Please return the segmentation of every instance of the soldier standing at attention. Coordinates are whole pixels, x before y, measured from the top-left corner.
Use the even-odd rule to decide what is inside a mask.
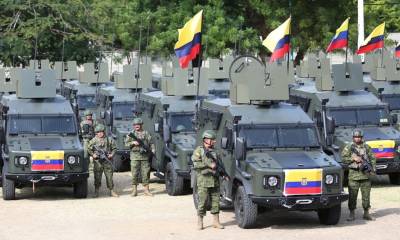
[[[111,161],[116,151],[116,145],[113,139],[105,136],[105,128],[103,124],[98,124],[95,129],[96,136],[89,141],[88,146],[88,152],[93,159],[94,165],[94,179],[95,193],[94,197],[99,197],[99,189],[101,185],[101,181],[103,170],[106,177],[106,181],[107,187],[110,191],[110,196],[115,197],[120,197],[114,190],[113,177],[113,167]],[[103,159],[99,150],[104,151],[106,159]]]
[[[216,135],[214,131],[210,130],[206,130],[202,136],[203,142],[202,146],[198,146],[194,151],[192,157],[193,165],[193,169],[195,170],[197,179],[196,183],[197,187],[196,186],[199,199],[198,204],[198,230],[203,230],[203,218],[206,214],[206,204],[208,196],[210,196],[211,208],[211,213],[214,219],[213,224],[213,228],[223,229],[224,227],[219,220],[219,213],[220,209],[219,200],[220,193],[219,186],[219,177],[216,173],[217,166],[215,162],[210,158],[206,157],[206,151],[209,151],[216,159],[217,155],[214,149]]]
[[[84,158],[90,163],[88,154],[87,149],[89,141],[95,136],[95,124],[96,124],[93,118],[93,114],[92,111],[88,110],[84,111],[85,119],[81,121],[80,126],[81,135],[83,140],[84,148]]]
[[[348,164],[349,168],[348,180],[348,184],[349,196],[348,205],[350,212],[349,216],[347,220],[350,221],[355,221],[355,212],[357,201],[357,197],[359,189],[361,189],[362,200],[362,204],[364,211],[363,219],[368,220],[373,220],[373,219],[369,212],[370,206],[370,200],[371,182],[368,177],[375,172],[376,159],[372,151],[370,146],[363,142],[363,134],[362,130],[358,129],[353,129],[353,142],[349,144],[343,149],[342,153],[342,157],[343,163]],[[364,161],[368,160],[373,171],[368,171],[366,170]]]
[[[133,188],[131,196],[136,198],[137,194],[137,184],[138,186],[137,177],[140,170],[141,174],[141,181],[143,185],[144,189],[144,195],[147,196],[152,196],[152,195],[149,189],[150,167],[150,159],[151,155],[155,153],[155,147],[152,141],[151,135],[146,131],[142,128],[143,122],[141,118],[135,118],[133,121],[133,129],[126,137],[125,141],[125,145],[130,148],[131,171],[132,175],[132,186]],[[147,148],[151,153],[146,150]]]

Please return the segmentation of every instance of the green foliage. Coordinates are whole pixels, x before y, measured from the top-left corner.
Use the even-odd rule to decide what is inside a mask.
[[[174,0],[17,0],[1,0],[0,5],[0,61],[8,65],[26,64],[28,60],[35,56],[35,46],[37,38],[37,58],[48,58],[52,60],[76,60],[80,63],[95,60],[100,51],[115,49],[126,53],[137,50],[139,46],[142,51],[155,56],[167,56],[174,53],[174,46],[178,36],[178,29],[196,13],[202,9],[204,10],[203,36],[203,50],[205,57],[218,57],[229,52],[240,53],[256,53],[264,56],[270,54],[261,44],[260,38],[264,38],[291,15],[292,19],[292,47],[300,59],[307,50],[325,50],[337,28],[346,18],[350,16],[350,48],[356,50],[357,34],[357,0],[338,0],[334,1],[318,0]],[[396,20],[400,12],[400,5],[388,5],[386,0],[365,1],[384,5],[366,5],[365,10],[366,35],[379,23],[386,21],[388,33],[398,31],[400,23]]]

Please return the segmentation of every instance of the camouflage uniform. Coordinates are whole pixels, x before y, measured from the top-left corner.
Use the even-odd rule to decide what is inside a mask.
[[[357,156],[351,151],[353,146],[360,155],[361,155],[366,153],[374,170],[376,166],[376,159],[372,151],[370,146],[365,143],[358,144],[354,143],[350,143],[343,149],[342,154],[342,159],[343,163],[348,164],[349,168],[348,182],[349,196],[348,206],[351,212],[356,209],[358,191],[361,189],[362,201],[362,205],[365,211],[370,208],[370,199],[371,183],[369,179],[369,174],[362,172],[359,168],[359,164],[352,160]]]
[[[219,214],[220,207],[219,202],[220,191],[219,190],[219,177],[215,175],[215,170],[212,170],[211,165],[213,160],[205,155],[205,151],[204,147],[200,146],[194,150],[192,157],[193,164],[193,168],[196,172],[197,181],[196,186],[199,199],[198,206],[198,215],[202,217],[206,215],[206,207],[207,197],[210,196],[211,206],[211,214]],[[212,149],[207,150],[216,157],[216,152]]]
[[[84,155],[85,159],[88,159],[88,149],[87,151],[89,141],[95,136],[95,131],[94,131],[96,124],[96,123],[94,120],[90,121],[86,119],[85,119],[81,121],[80,125],[80,129],[83,141],[84,147]]]
[[[145,144],[151,148],[152,152],[155,152],[155,147],[152,141],[151,135],[147,131],[143,130],[141,131],[137,131],[133,130],[126,136],[125,141],[125,145],[130,148],[130,153],[132,180],[132,185],[138,185],[137,178],[140,169],[141,171],[141,183],[145,186],[149,184],[150,168],[149,153],[143,153],[143,147],[133,145],[134,139],[128,135],[133,134],[139,139],[142,140]]]
[[[106,177],[107,188],[111,190],[112,190],[114,186],[113,181],[113,167],[111,163],[107,161],[102,163],[100,163],[99,159],[93,158],[94,160],[94,184],[97,189],[101,186],[101,181],[103,170]],[[110,138],[106,137],[100,138],[96,136],[88,142],[88,152],[92,157],[95,152],[94,146],[96,145],[110,154],[114,155],[116,151],[116,145],[114,140]]]

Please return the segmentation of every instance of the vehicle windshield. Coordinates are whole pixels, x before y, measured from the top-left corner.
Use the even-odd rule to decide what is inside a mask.
[[[381,123],[387,123],[387,111],[383,108],[372,108],[368,109],[332,109],[328,110],[328,115],[334,119],[337,126],[370,125],[378,125]]]
[[[79,109],[83,109],[94,108],[96,107],[96,100],[95,95],[78,95],[77,98],[77,102]]]
[[[194,131],[193,121],[194,115],[194,113],[180,113],[178,114],[170,114],[169,119],[169,124],[171,128],[171,132],[187,132]]]
[[[382,100],[383,101],[389,104],[389,110],[400,110],[400,95],[383,95]]]
[[[286,127],[247,126],[242,126],[239,132],[239,137],[245,138],[247,146],[250,148],[277,148],[279,147],[284,148],[315,147],[319,147],[319,143],[316,131],[314,127],[310,126]]]
[[[134,103],[132,102],[124,102],[122,103],[113,103],[112,108],[113,115],[114,119],[133,119],[134,117]]]
[[[13,116],[9,117],[8,125],[9,133],[12,134],[33,133],[34,134],[72,134],[76,133],[76,128],[73,116]]]

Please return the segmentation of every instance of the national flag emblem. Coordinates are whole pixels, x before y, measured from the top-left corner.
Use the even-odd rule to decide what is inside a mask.
[[[395,56],[399,58],[400,58],[400,44],[396,46],[395,51]]]
[[[314,195],[322,193],[322,169],[290,169],[284,170],[285,175],[284,194],[285,196],[292,195]]]
[[[336,49],[340,49],[348,46],[348,32],[349,18],[347,18],[337,30],[335,35],[331,41],[326,51],[326,52],[330,52]]]
[[[31,159],[32,157],[31,166],[31,170],[34,171],[63,171],[64,169],[64,151],[31,151]]]
[[[371,34],[367,37],[356,53],[359,54],[367,53],[372,51],[376,49],[383,48],[384,44],[384,39],[385,23],[382,23],[373,30]]]
[[[371,148],[376,158],[394,158],[395,156],[395,141],[391,140],[375,140],[373,141],[368,141],[366,142]]]
[[[288,18],[284,23],[270,33],[263,42],[262,44],[272,52],[271,59],[270,57],[270,62],[272,62],[278,59],[283,58],[285,54],[289,52],[290,48],[290,30],[291,18]]]

